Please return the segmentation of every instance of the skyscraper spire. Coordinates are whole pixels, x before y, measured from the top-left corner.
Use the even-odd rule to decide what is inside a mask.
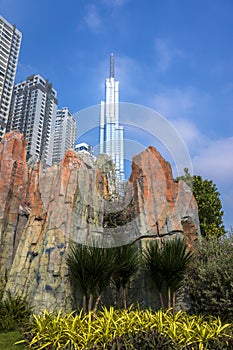
[[[110,78],[114,78],[114,55],[112,52],[110,55]]]
[[[105,101],[101,101],[100,110],[100,153],[105,153],[110,155],[116,167],[116,173],[121,183],[124,181],[124,127],[119,125],[119,82],[115,80],[114,75],[114,55],[115,54],[111,53],[110,58],[110,76],[106,79],[105,84]]]

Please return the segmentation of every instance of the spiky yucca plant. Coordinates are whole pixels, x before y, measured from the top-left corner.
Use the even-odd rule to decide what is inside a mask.
[[[165,306],[164,299],[165,299],[162,292],[164,288],[166,289],[167,299],[167,307],[170,308],[171,306],[175,307],[175,293],[181,286],[184,279],[185,273],[191,261],[192,256],[191,252],[187,250],[184,240],[177,238],[172,239],[168,239],[163,242],[158,240],[150,241],[146,247],[143,254],[145,266],[151,277],[159,293],[162,308]]]
[[[74,288],[78,288],[83,295],[83,308],[84,312],[90,311],[94,308],[96,310],[99,302],[104,291],[109,284],[114,268],[114,262],[111,249],[107,248],[100,248],[96,245],[90,246],[78,244],[73,242],[71,245],[70,251],[67,258],[67,265],[68,265],[70,281]],[[94,299],[96,304],[93,306]]]
[[[127,287],[132,277],[138,270],[140,264],[138,248],[135,244],[128,244],[126,245],[120,246],[113,248],[114,268],[112,278],[114,284],[116,289],[117,303],[118,308],[122,307],[121,306],[121,289],[123,294],[123,305],[126,310],[127,308]]]

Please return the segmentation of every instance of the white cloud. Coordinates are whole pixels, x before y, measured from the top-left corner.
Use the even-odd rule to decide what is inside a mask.
[[[86,24],[91,31],[99,31],[102,27],[102,22],[101,18],[98,13],[96,6],[93,4],[91,4],[86,7],[86,16],[85,14],[84,20]]]
[[[194,173],[200,175],[204,178],[210,179],[216,184],[218,189],[220,193],[223,206],[224,214],[224,222],[228,230],[230,226],[233,226],[232,208],[233,202],[233,145],[233,135],[232,137],[215,140],[211,140],[206,147],[199,150],[199,154],[193,158]]]
[[[128,56],[116,56],[116,79],[120,81],[121,88],[121,92],[126,91],[128,95],[134,96],[134,95],[139,93],[139,88],[140,84],[138,83],[141,79],[142,75],[142,68],[138,62],[132,58]]]
[[[159,71],[163,72],[167,71],[170,66],[174,60],[183,58],[184,56],[183,52],[179,49],[178,48],[170,47],[166,41],[156,37],[155,42],[155,47],[156,53],[158,57],[156,60],[157,62],[156,66]]]
[[[165,88],[159,93],[153,95],[150,102],[157,111],[162,114],[170,118],[179,118],[183,117],[188,113],[196,106],[198,102],[198,98],[197,93],[194,88],[190,87],[183,90],[177,88],[173,89],[169,89]]]
[[[218,182],[222,184],[229,182],[233,185],[233,136],[228,138],[221,139],[215,140],[211,140],[208,145],[204,148],[202,148],[200,153],[193,158],[193,163],[197,173],[200,173],[209,178],[214,178]]]
[[[104,4],[109,6],[110,7],[121,7],[125,5],[128,1],[129,0],[102,0],[102,1]]]

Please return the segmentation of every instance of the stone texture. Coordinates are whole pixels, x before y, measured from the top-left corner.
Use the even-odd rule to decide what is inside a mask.
[[[26,145],[22,135],[12,132],[5,136],[0,146],[0,270],[2,276],[7,268],[9,276],[6,288],[13,293],[28,294],[37,313],[43,309],[53,310],[61,308],[71,309],[71,293],[69,287],[66,263],[66,253],[71,240],[81,243],[91,244],[97,240],[103,245],[111,245],[122,244],[149,237],[170,237],[171,235],[184,234],[189,245],[196,238],[199,227],[196,202],[188,186],[182,181],[174,183],[170,166],[152,146],[133,158],[132,173],[124,189],[119,187],[112,161],[105,155],[100,155],[96,161],[93,157],[69,150],[59,165],[55,164],[44,172],[40,163],[27,167],[25,159]]]
[[[28,174],[25,160],[26,158],[26,143],[23,138],[23,135],[11,132],[5,136],[0,145],[0,273],[4,273],[6,269],[9,271],[14,258],[15,251],[23,229],[27,221],[28,213],[23,209],[25,206],[27,186],[27,178]]]

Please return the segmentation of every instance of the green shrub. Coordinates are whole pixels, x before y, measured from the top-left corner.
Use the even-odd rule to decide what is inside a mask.
[[[191,300],[192,306],[192,312],[197,314],[200,313],[209,314],[219,316],[223,319],[231,322],[233,319],[233,263],[233,241],[232,236],[228,237],[203,239],[197,244],[195,257],[194,257],[192,266],[186,278],[186,282]]]
[[[10,292],[7,291],[6,298],[0,301],[0,332],[7,332],[13,330],[19,329],[24,327],[29,320],[32,314],[32,308],[29,304],[26,297],[22,297],[18,295],[12,296]]]
[[[175,346],[174,342],[167,336],[158,332],[158,331],[154,329],[148,330],[139,330],[137,333],[136,331],[122,335],[113,339],[109,343],[108,341],[103,349],[111,350],[115,349],[116,350],[126,350],[130,349],[145,350],[155,350],[159,349],[168,350],[174,350]]]

